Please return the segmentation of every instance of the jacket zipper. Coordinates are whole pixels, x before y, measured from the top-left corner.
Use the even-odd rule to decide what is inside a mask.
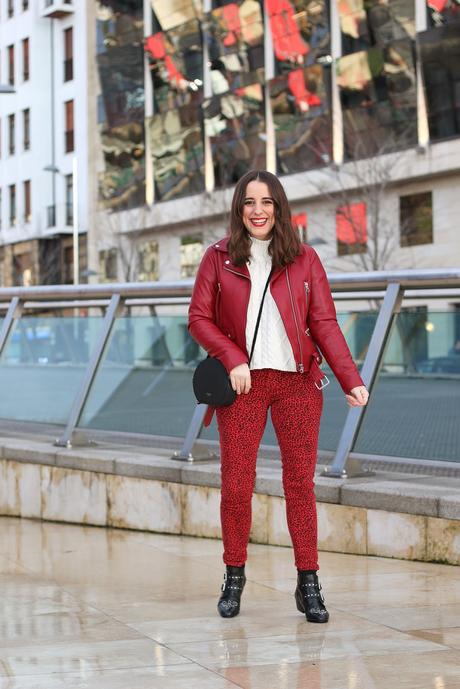
[[[301,341],[299,333],[299,330],[297,318],[294,306],[294,303],[291,288],[289,276],[289,267],[286,271],[286,276],[289,294],[290,295],[291,305],[295,322],[296,332],[299,347],[300,355],[300,362],[297,366],[299,372],[302,373],[304,372],[303,357]]]
[[[310,289],[308,281],[304,281],[304,285],[306,297],[306,307],[307,319],[308,317],[308,309],[309,295]],[[307,326],[305,332],[307,336],[310,336],[310,330]]]
[[[218,292],[216,302],[216,310],[217,322],[220,322],[220,312],[221,292],[221,285],[219,281],[217,284],[218,288]]]
[[[249,280],[250,280],[250,277],[241,273],[230,269],[224,266],[224,270],[225,270],[241,277],[243,277]]]

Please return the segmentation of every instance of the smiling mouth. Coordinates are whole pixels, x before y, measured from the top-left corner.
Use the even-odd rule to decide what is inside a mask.
[[[251,223],[256,227],[264,227],[267,222],[267,218],[262,218],[258,219],[254,218],[251,218]]]

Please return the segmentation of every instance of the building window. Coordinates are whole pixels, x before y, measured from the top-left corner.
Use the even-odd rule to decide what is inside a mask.
[[[99,275],[101,282],[109,282],[117,280],[117,250],[113,247],[112,249],[99,251]]]
[[[158,271],[159,249],[158,241],[148,241],[138,245],[138,272],[137,279],[140,281],[154,281],[158,280]]]
[[[16,225],[16,188],[14,184],[9,186],[9,219],[10,225]]]
[[[8,138],[9,154],[14,156],[15,150],[15,116],[16,115],[12,114],[8,116]]]
[[[10,45],[7,49],[8,53],[8,82],[10,85],[14,85],[15,79],[15,62],[14,45]]]
[[[23,109],[23,147],[25,151],[30,149],[30,109]]]
[[[375,45],[381,46],[395,41],[412,38],[415,34],[415,3],[411,0],[390,0],[384,3],[364,0],[355,0],[351,2],[337,3],[340,23],[342,42],[342,55],[351,54]]]
[[[460,33],[458,23],[438,27],[417,35],[420,50],[420,54],[426,98],[430,140],[440,140],[460,135],[460,72],[458,67],[460,51]]]
[[[69,101],[65,102],[65,151],[66,153],[74,151],[74,100]]]
[[[47,207],[47,227],[54,227],[56,224],[56,206],[54,205],[50,205],[48,206]]]
[[[413,44],[409,41],[399,41],[387,49],[376,47],[341,57],[337,61],[337,81],[339,88],[343,119],[344,153],[346,159],[366,158],[415,145],[417,140],[417,106],[416,75]]]
[[[365,253],[367,249],[367,227],[366,204],[363,202],[341,206],[336,209],[336,224],[337,252],[339,256],[354,254]]]
[[[7,7],[7,12],[8,18],[11,18],[14,14],[14,0],[8,0]]]
[[[65,176],[65,187],[66,209],[66,225],[73,225],[73,175],[69,174]]]
[[[32,262],[31,253],[24,253],[22,254],[18,254],[13,257],[13,282],[15,286],[31,286],[33,283]]]
[[[181,266],[181,278],[194,277],[197,270],[203,254],[203,239],[201,235],[189,235],[181,237],[181,248],[180,252]]]
[[[428,25],[431,27],[437,27],[454,22],[458,21],[459,4],[457,0],[441,0],[437,2],[434,0],[426,0],[428,19]]]
[[[29,81],[29,39],[25,38],[22,42],[23,76],[23,81]]]
[[[400,199],[400,243],[402,247],[431,243],[433,242],[432,211],[432,192],[425,192],[423,193],[401,196]]]
[[[64,30],[64,82],[69,81],[73,79],[73,31],[72,27],[71,27]]]
[[[31,220],[31,184],[30,180],[26,180],[23,184],[24,202],[24,221],[28,224]]]

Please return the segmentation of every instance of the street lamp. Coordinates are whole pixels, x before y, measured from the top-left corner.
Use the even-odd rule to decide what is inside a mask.
[[[73,210],[72,214],[73,242],[73,284],[76,285],[79,283],[79,243],[78,220],[78,196],[77,157],[73,155],[72,168],[72,202]],[[53,165],[44,166],[44,171],[53,172],[51,173],[64,175],[57,166]]]

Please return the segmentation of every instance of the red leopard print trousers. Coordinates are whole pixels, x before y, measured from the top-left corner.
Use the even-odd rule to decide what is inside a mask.
[[[241,566],[246,562],[251,520],[251,504],[256,475],[256,462],[259,445],[265,428],[269,408],[281,452],[283,485],[286,502],[287,523],[294,549],[295,563],[298,569],[318,570],[316,501],[314,491],[314,478],[320,421],[323,405],[323,393],[316,388],[310,375],[269,369],[251,370],[252,387],[248,394],[241,393],[231,406],[217,408],[217,415],[221,453],[221,520],[224,549],[223,560],[226,565]]]

